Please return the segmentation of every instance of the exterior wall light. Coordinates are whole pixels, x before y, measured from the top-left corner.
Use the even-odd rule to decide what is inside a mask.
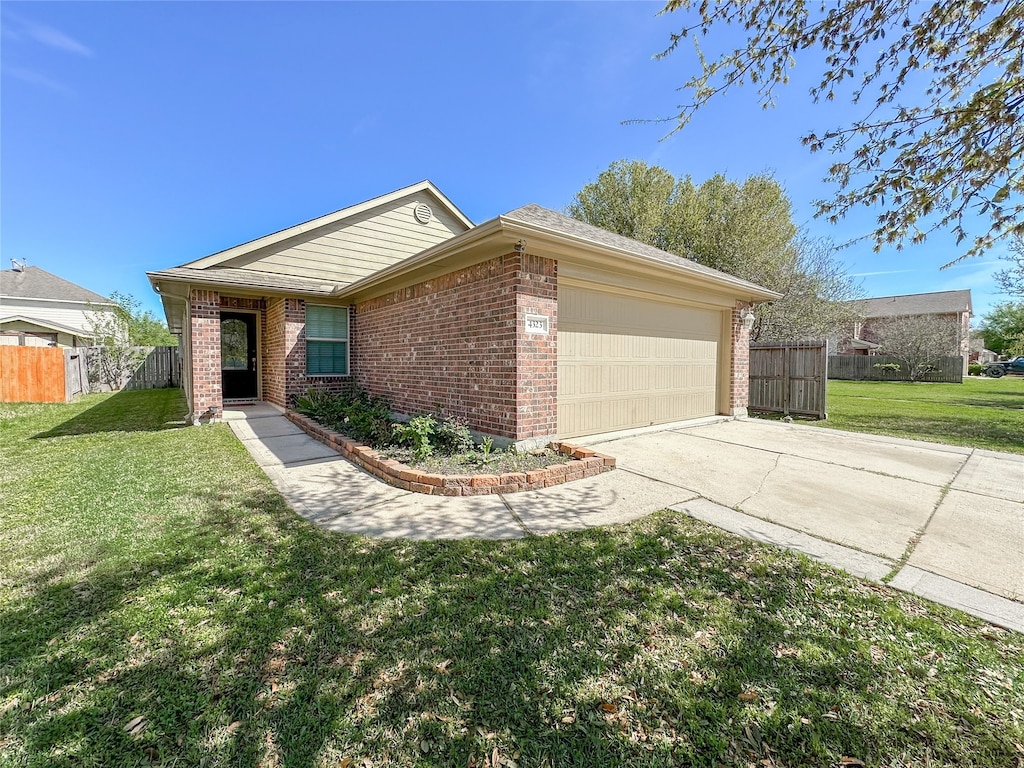
[[[744,330],[748,331],[752,330],[756,317],[752,309],[747,308],[741,311],[740,316]]]

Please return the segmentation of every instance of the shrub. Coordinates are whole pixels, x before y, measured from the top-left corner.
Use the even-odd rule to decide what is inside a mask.
[[[332,394],[318,390],[310,389],[296,400],[296,410],[324,426],[336,430],[373,447],[383,447],[393,443],[391,408],[386,398],[371,396],[362,391],[349,394]]]
[[[968,375],[976,376],[980,376],[984,367],[980,364],[976,363],[972,363],[968,365]]]
[[[445,455],[455,455],[468,452],[473,446],[473,439],[466,420],[456,417],[448,417],[435,426],[433,441],[437,451]]]

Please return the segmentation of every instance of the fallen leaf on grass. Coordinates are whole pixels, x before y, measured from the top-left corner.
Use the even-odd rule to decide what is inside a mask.
[[[234,721],[226,729],[229,734],[236,732],[241,725],[241,721]]]
[[[617,706],[614,704],[605,702],[600,705],[600,707],[604,712],[613,713],[617,711]]]
[[[137,716],[129,721],[123,726],[123,730],[132,736],[138,736],[146,726],[147,722],[144,716]]]
[[[864,768],[865,764],[859,759],[847,756],[842,756],[840,759],[840,765],[846,768]]]
[[[745,692],[741,692],[738,696],[739,700],[748,703],[755,702],[758,698],[758,693],[751,691],[747,691]]]

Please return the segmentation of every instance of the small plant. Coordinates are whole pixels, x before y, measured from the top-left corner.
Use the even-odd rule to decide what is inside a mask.
[[[394,424],[393,432],[399,444],[404,445],[412,449],[414,460],[423,460],[432,454],[434,449],[431,438],[437,427],[437,421],[430,415],[419,415],[412,418],[405,424]]]
[[[493,439],[490,437],[485,437],[481,443],[481,452],[483,455],[483,461],[488,461],[490,460],[493,447]]]
[[[968,367],[968,375],[975,376],[979,376],[982,374],[983,366],[978,363],[971,363]]]

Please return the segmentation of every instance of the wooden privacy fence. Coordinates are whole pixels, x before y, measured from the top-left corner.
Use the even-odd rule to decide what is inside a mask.
[[[755,344],[750,346],[749,367],[749,395],[748,408],[753,411],[774,412],[812,416],[819,419],[827,418],[826,397],[828,357],[826,342],[805,343]]]
[[[876,367],[876,365],[900,363],[898,358],[886,356],[862,355],[833,355],[828,358],[828,378],[839,380],[896,381],[908,381],[909,377],[904,365],[898,372]],[[927,382],[952,383],[963,383],[963,358],[959,356],[951,356],[938,359],[934,364],[936,370],[922,376],[917,380]]]
[[[0,402],[67,402],[77,395],[95,391],[110,390],[94,375],[90,377],[89,360],[102,348],[94,347],[65,348],[1,345],[0,350]],[[124,377],[123,389],[145,389],[175,387],[180,386],[181,362],[178,347],[145,347],[138,350],[146,355],[136,369]]]
[[[177,346],[163,346],[161,347],[132,347],[137,362],[132,370],[126,370],[115,388],[126,390],[136,390],[160,388],[171,388],[180,386],[181,359]],[[99,358],[106,353],[103,347],[88,347],[91,391],[110,391],[112,387],[109,378],[113,372],[103,373]]]
[[[178,347],[166,346],[164,347],[153,347],[141,365],[132,375],[123,388],[127,390],[162,388],[171,388],[180,386],[181,372],[181,361]]]
[[[0,402],[65,402],[67,398],[65,375],[65,357],[64,350],[54,347],[12,346],[0,346]]]
[[[64,359],[65,401],[69,401],[74,397],[88,392],[90,388],[87,361],[87,357],[83,348],[63,349]]]

